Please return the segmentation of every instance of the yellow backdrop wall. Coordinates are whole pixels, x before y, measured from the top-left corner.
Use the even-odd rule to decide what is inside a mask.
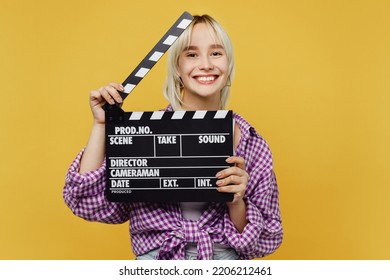
[[[89,91],[111,81],[121,82],[138,63],[183,11],[198,14],[208,13],[220,21],[229,33],[234,44],[237,67],[229,106],[250,121],[269,143],[274,155],[285,235],[281,248],[267,259],[390,259],[390,181],[389,177],[390,155],[390,2],[385,0],[294,0],[260,0],[132,1],[124,0],[54,1],[0,0],[0,156],[0,216],[0,259],[132,259],[127,225],[109,225],[87,222],[74,216],[61,199],[66,169],[87,140],[92,121],[88,103]],[[157,110],[167,105],[161,91],[166,69],[166,57],[150,73],[125,102],[125,110]]]

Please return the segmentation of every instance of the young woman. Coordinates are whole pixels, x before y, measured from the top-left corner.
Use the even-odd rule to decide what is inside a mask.
[[[235,154],[226,160],[235,166],[217,172],[217,191],[235,194],[233,201],[226,203],[203,203],[199,202],[177,203],[120,203],[108,202],[104,196],[105,184],[105,116],[102,107],[105,103],[123,102],[117,91],[123,91],[123,87],[117,83],[111,83],[90,93],[90,105],[94,119],[94,123],[87,146],[80,152],[70,167],[66,177],[66,184],[64,188],[64,198],[66,203],[75,214],[87,220],[108,223],[123,223],[130,220],[130,230],[132,247],[137,259],[248,259],[265,256],[275,251],[281,245],[283,234],[279,208],[278,189],[273,169],[272,156],[267,144],[254,128],[239,115],[234,113],[235,128],[234,143]],[[232,45],[225,31],[214,19],[207,15],[196,16],[190,26],[171,48],[168,59],[168,73],[163,93],[171,104],[164,110],[217,110],[225,108],[229,94],[234,68]]]

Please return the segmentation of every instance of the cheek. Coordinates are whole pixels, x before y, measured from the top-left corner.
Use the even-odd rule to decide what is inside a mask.
[[[223,74],[228,75],[229,75],[229,62],[227,58],[222,58],[224,59],[219,59],[215,61],[215,65]]]
[[[182,72],[183,65],[181,57],[179,55],[179,58],[177,62],[177,70],[176,70],[179,75],[180,76],[181,76],[183,71]]]
[[[188,64],[189,64],[186,58],[187,57],[181,56],[180,55],[177,63],[179,72],[180,71],[181,72],[185,72],[185,69],[188,68]]]
[[[191,68],[189,64],[187,63],[179,62],[178,67],[178,71],[180,75],[185,75],[190,73],[191,72]]]
[[[177,70],[180,77],[183,77],[184,76],[186,71],[185,70],[185,69],[181,63],[179,62]]]
[[[226,58],[223,62],[221,68],[222,66],[223,71],[227,74],[229,74],[229,62]]]
[[[227,62],[222,64],[221,64],[219,68],[220,70],[224,75],[224,79],[228,79],[229,73],[230,75],[229,70],[229,66]]]

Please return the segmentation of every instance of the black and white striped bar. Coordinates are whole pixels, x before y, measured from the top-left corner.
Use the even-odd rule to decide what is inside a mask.
[[[185,114],[190,115],[190,118],[195,119],[205,119],[205,117],[207,113],[210,115],[209,118],[220,119],[225,119],[227,116],[229,112],[228,110],[208,111],[204,110],[200,110],[196,111],[176,111],[172,113],[168,112],[167,113],[171,119],[179,120],[184,118]],[[154,111],[150,117],[150,120],[158,120],[162,119],[162,118],[166,112],[164,111]],[[129,120],[140,120],[144,114],[144,112],[131,112],[130,115]],[[147,116],[150,113],[146,113]]]
[[[170,47],[191,23],[193,19],[192,15],[185,11],[166,33],[146,56],[126,79],[122,84],[124,88],[124,92],[121,95],[123,99],[126,98],[129,93],[131,93],[138,84],[159,60]]]
[[[106,159],[107,185],[106,190],[107,198],[111,201],[232,201],[232,194],[216,192],[216,172],[229,167],[225,160],[233,154],[233,112],[226,110],[218,111],[185,111],[123,112],[122,121],[106,123]]]
[[[119,92],[123,100],[130,94],[139,83],[172,45],[191,23],[193,19],[193,16],[187,12],[184,12],[176,21],[165,34],[139,64],[130,74],[125,80],[122,84],[124,88],[124,92]],[[122,110],[118,104],[111,105],[107,102],[103,107],[106,112],[106,121],[110,122],[115,121],[120,121],[122,118]]]

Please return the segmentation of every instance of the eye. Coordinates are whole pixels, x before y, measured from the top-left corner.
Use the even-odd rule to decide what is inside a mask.
[[[194,58],[198,55],[194,52],[187,52],[185,55],[187,57]]]
[[[211,54],[211,56],[222,56],[223,54],[223,52],[219,51],[213,51]]]

